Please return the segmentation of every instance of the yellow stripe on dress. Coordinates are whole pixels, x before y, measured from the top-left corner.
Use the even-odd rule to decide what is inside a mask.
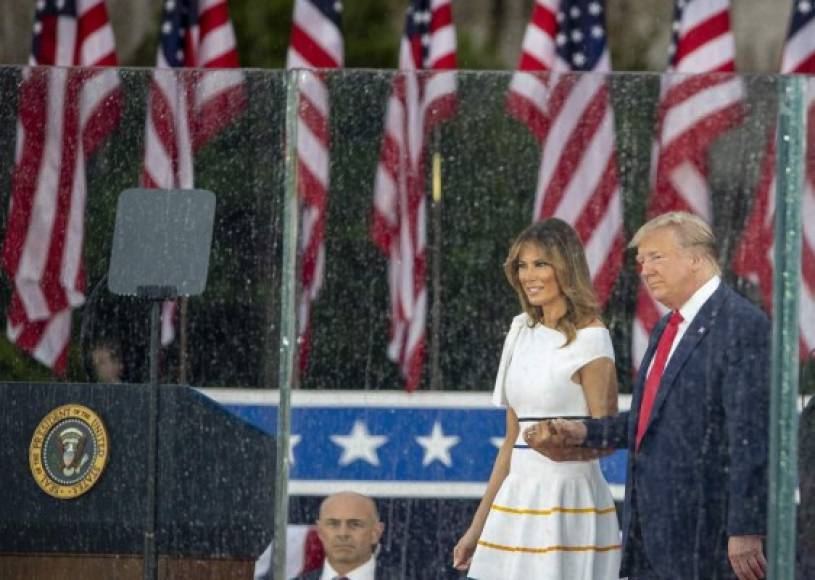
[[[490,509],[512,514],[527,515],[532,515],[547,516],[556,513],[581,514],[597,514],[602,515],[612,513],[616,513],[616,507],[612,507],[599,509],[597,508],[574,508],[556,507],[541,510],[513,508],[496,504],[492,504]]]
[[[517,546],[507,546],[479,540],[478,545],[496,550],[537,554],[541,554],[553,552],[586,552],[590,551],[599,552],[608,552],[622,549],[621,545],[601,546],[555,546],[536,548]]]

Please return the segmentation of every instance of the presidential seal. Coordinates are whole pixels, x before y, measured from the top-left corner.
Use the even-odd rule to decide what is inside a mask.
[[[73,499],[85,493],[93,487],[103,472],[107,462],[109,449],[107,432],[100,418],[90,408],[77,404],[69,404],[54,409],[39,423],[33,435],[29,449],[29,463],[32,474],[39,487],[46,493],[58,499]]]

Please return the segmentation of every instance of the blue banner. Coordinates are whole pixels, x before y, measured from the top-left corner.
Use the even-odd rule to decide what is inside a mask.
[[[329,494],[332,490],[347,488],[352,481],[354,488],[372,495],[385,496],[480,497],[491,472],[498,449],[504,438],[506,417],[505,410],[492,406],[488,393],[417,393],[338,391],[298,391],[292,394],[290,494]],[[204,393],[211,396],[231,412],[272,435],[276,434],[277,416],[277,392],[202,389]],[[601,460],[601,467],[616,499],[622,500],[627,451],[619,451]]]

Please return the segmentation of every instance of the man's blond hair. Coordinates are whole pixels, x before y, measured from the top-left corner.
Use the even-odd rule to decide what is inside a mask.
[[[721,274],[721,269],[717,260],[717,246],[715,236],[709,224],[699,217],[689,212],[675,211],[656,216],[641,226],[635,234],[628,245],[630,249],[638,248],[644,236],[658,229],[667,228],[673,228],[681,247],[698,251],[714,267],[716,274]]]

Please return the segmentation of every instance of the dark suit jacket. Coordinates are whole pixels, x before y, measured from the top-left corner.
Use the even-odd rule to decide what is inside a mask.
[[[815,396],[809,401],[800,418],[799,437],[799,453],[800,505],[798,511],[798,543],[797,547],[798,561],[798,578],[815,578]]]
[[[298,576],[291,580],[320,580],[321,575],[322,573],[322,569],[318,569]]]
[[[301,575],[291,580],[320,580],[322,569],[318,569]],[[381,565],[378,561],[375,570],[374,576],[376,580],[388,580]]]
[[[631,541],[633,517],[641,522],[644,552],[660,578],[680,580],[734,578],[727,556],[728,536],[766,533],[767,465],[769,422],[769,323],[765,314],[722,282],[692,321],[667,364],[639,452],[634,450],[636,428],[645,378],[659,338],[668,321],[666,315],[653,331],[633,389],[631,410],[609,418],[588,421],[587,447],[628,447],[629,452],[622,531],[624,547],[621,577],[636,571],[636,543]]]

